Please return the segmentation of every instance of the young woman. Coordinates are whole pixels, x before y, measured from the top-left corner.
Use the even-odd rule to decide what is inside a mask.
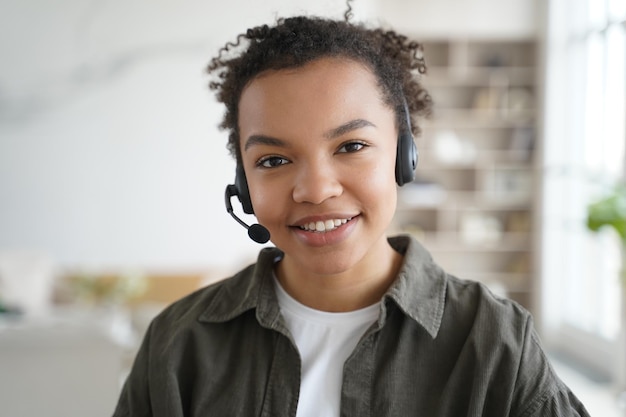
[[[345,22],[298,16],[249,30],[215,57],[208,69],[218,80],[210,84],[226,107],[223,127],[230,131],[229,146],[237,162],[236,183],[227,189],[227,198],[237,194],[247,212],[254,214],[276,247],[261,250],[257,262],[229,279],[203,289],[173,304],[152,322],[122,392],[114,416],[319,416],[495,416],[587,416],[585,409],[552,370],[540,346],[529,314],[515,303],[492,295],[485,287],[445,274],[416,240],[406,236],[388,238],[385,234],[395,212],[397,185],[412,180],[415,159],[411,117],[428,112],[431,100],[418,79],[425,70],[420,45],[394,33]]]

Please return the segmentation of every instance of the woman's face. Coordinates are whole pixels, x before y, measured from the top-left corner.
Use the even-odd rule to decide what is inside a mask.
[[[282,262],[289,264],[292,271],[325,275],[349,272],[352,268],[382,261],[380,257],[389,253],[385,232],[393,217],[396,205],[395,163],[397,135],[394,113],[384,102],[375,77],[367,67],[352,60],[325,57],[299,68],[264,72],[251,81],[242,93],[239,104],[240,147],[252,202],[258,222],[270,230],[272,242],[286,254]]]

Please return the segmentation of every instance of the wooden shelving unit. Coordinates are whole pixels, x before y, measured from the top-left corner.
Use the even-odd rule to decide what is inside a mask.
[[[425,42],[425,55],[429,69],[424,81],[435,102],[433,117],[422,123],[423,135],[417,139],[420,156],[416,181],[400,189],[399,206],[394,223],[397,231],[408,232],[417,236],[431,252],[436,261],[448,271],[462,278],[478,280],[532,310],[534,287],[534,259],[533,234],[535,169],[534,162],[536,111],[536,40],[446,40]]]

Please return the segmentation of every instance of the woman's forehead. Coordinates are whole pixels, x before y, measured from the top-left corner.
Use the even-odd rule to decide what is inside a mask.
[[[368,98],[377,100],[381,100],[383,96],[376,78],[368,67],[356,61],[340,58],[325,58],[313,61],[300,67],[266,71],[254,78],[243,90],[240,99],[240,108],[243,101],[255,101],[256,105],[265,104],[274,104],[296,105],[307,103],[324,102],[330,99],[343,100],[349,105],[351,97],[356,96],[360,99]]]
[[[395,126],[395,118],[392,110],[383,100],[375,78],[368,68],[356,62],[336,59],[313,62],[306,66],[269,72],[254,80],[244,91],[240,100],[239,117],[240,143],[245,145],[251,137],[270,137],[274,138],[305,137],[325,138],[329,136],[329,132],[343,131],[358,121],[359,126],[384,127]]]
[[[277,75],[290,76],[298,77],[307,75],[313,73],[320,75],[328,73],[332,74],[336,73],[352,75],[359,73],[365,74],[370,78],[375,81],[377,77],[371,67],[365,63],[351,58],[340,56],[324,56],[308,62],[303,65],[292,67],[265,70],[253,77],[248,84],[248,85],[256,80]]]

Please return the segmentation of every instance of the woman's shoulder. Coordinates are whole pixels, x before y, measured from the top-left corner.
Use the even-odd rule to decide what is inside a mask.
[[[511,293],[508,292],[505,287],[497,283],[487,283],[471,280],[463,279],[451,274],[446,273],[446,288],[447,302],[455,304],[457,308],[466,309],[479,309],[486,313],[491,313],[500,315],[504,314],[513,316],[528,317],[530,314],[527,308],[511,297]]]
[[[532,316],[528,309],[513,299],[499,287],[494,288],[480,282],[462,279],[448,274],[446,278],[446,298],[443,328],[445,328],[445,322],[458,330],[462,328],[471,336],[475,336],[487,343],[491,341],[506,341],[512,343],[521,343],[530,336],[534,338],[534,328]]]

